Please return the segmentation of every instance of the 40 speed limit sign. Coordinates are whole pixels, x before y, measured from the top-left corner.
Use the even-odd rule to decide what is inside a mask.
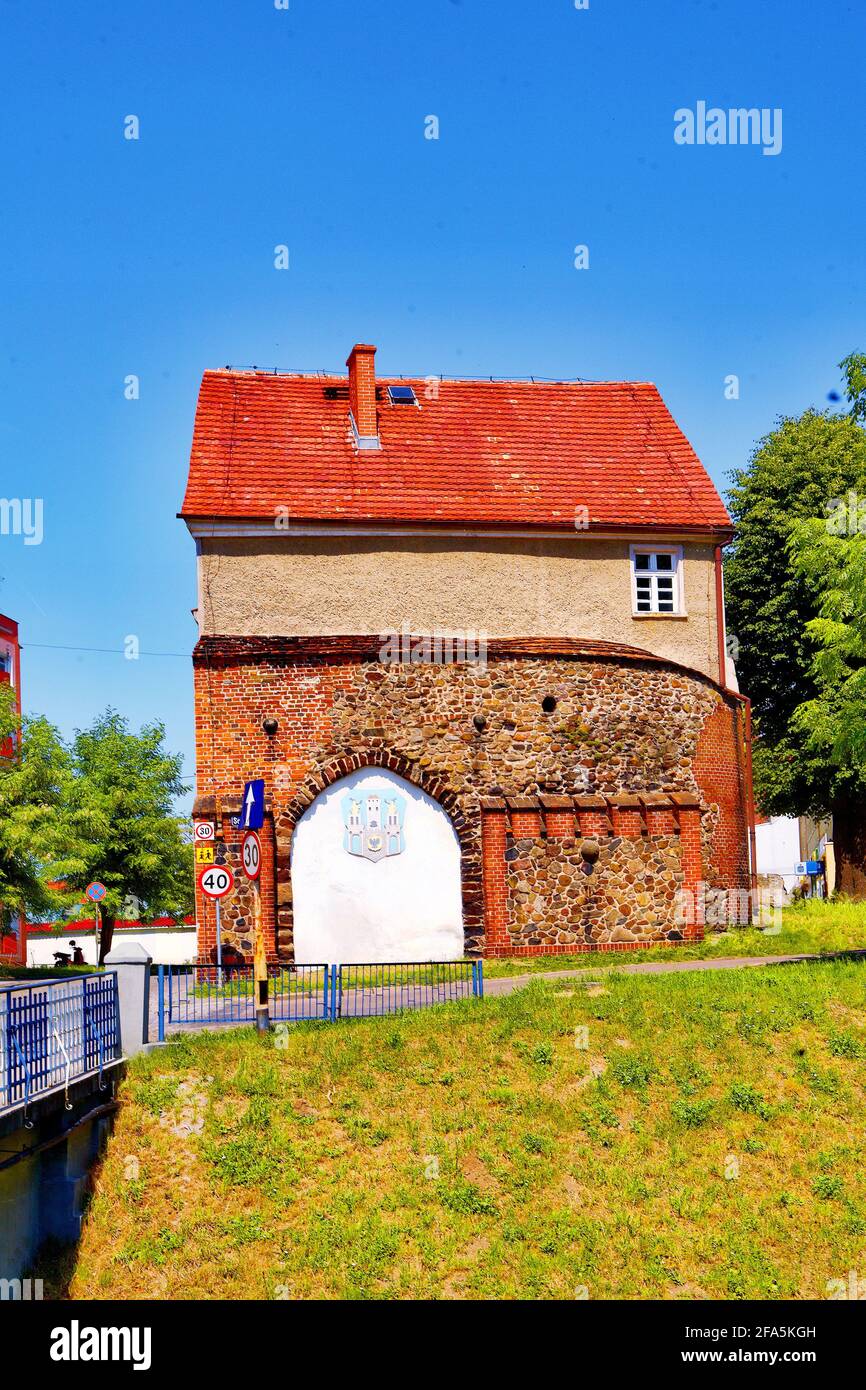
[[[244,871],[247,877],[254,880],[258,878],[261,870],[261,847],[259,838],[255,831],[248,831],[243,838],[242,847],[242,861]]]
[[[199,886],[204,894],[213,899],[219,899],[225,897],[235,886],[234,874],[228,867],[219,865],[209,865],[202,869],[198,877]]]

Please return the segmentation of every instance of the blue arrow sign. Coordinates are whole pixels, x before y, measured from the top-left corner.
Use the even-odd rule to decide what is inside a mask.
[[[240,828],[245,829],[259,829],[263,826],[264,814],[264,779],[256,779],[245,783],[242,801]]]

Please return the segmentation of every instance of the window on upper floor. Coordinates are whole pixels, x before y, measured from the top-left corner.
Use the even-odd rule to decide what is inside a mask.
[[[635,616],[646,615],[682,615],[684,611],[682,588],[682,551],[680,547],[648,548],[631,546],[633,612]]]

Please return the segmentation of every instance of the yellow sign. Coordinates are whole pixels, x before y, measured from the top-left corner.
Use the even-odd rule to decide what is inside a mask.
[[[214,845],[203,844],[205,845],[195,845],[195,862],[199,864],[209,864],[214,862]]]

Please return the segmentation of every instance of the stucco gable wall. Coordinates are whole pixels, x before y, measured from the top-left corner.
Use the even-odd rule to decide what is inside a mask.
[[[684,543],[685,617],[633,619],[629,540],[570,539],[519,540],[424,537],[351,537],[201,540],[199,563],[199,621],[202,635],[274,636],[384,633],[407,625],[412,632],[477,630],[499,637],[563,636],[624,643],[664,656],[718,679],[713,547],[706,544]]]

